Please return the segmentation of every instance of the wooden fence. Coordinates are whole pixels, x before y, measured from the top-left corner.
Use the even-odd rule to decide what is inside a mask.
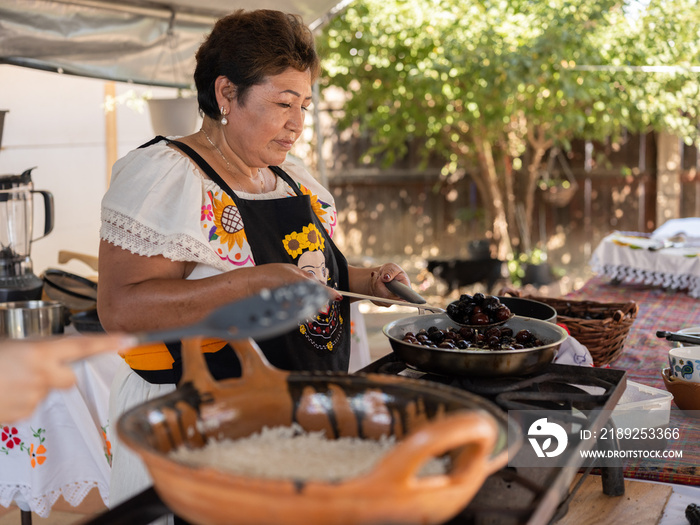
[[[435,169],[421,172],[405,168],[400,170],[364,172],[358,169],[350,170],[346,176],[329,176],[329,185],[339,209],[339,230],[337,242],[350,259],[360,261],[364,259],[387,260],[397,257],[434,258],[460,258],[468,256],[468,241],[485,238],[487,227],[484,222],[481,204],[474,184],[467,178],[453,185],[446,183]],[[569,158],[578,189],[570,203],[561,208],[546,203],[539,191],[533,219],[532,242],[546,246],[550,262],[561,267],[585,264],[601,239],[613,230],[649,232],[656,228],[656,174],[653,141],[647,137],[631,137],[624,150],[607,152],[606,157],[609,163],[591,168],[584,165],[580,146]],[[681,217],[700,216],[700,178],[696,169],[697,159],[693,149],[692,155],[685,155],[681,180]],[[620,170],[618,165],[633,166],[634,170]]]

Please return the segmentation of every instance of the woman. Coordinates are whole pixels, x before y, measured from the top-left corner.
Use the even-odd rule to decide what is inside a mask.
[[[387,298],[396,298],[383,284],[394,279],[410,285],[407,275],[394,263],[372,268],[351,268],[332,241],[337,216],[332,197],[307,171],[285,158],[303,130],[304,116],[311,102],[311,87],[320,69],[312,35],[297,16],[266,10],[240,11],[220,20],[198,51],[194,77],[203,118],[202,130],[176,141],[159,137],[115,163],[111,186],[103,201],[98,308],[105,329],[128,331],[156,329],[192,323],[218,306],[254,293],[304,279],[315,279],[335,290],[346,290]],[[282,337],[258,342],[271,364],[284,369],[348,370],[350,321],[348,300],[336,293],[335,300],[315,318]],[[161,345],[126,354],[127,368],[117,375],[112,394],[114,419],[128,407],[173,390],[181,374],[179,347]],[[145,473],[135,477],[140,462],[124,460],[127,455],[115,447],[110,504],[140,490],[149,481]],[[203,351],[215,378],[234,377],[241,373],[233,351],[221,341],[210,341]]]

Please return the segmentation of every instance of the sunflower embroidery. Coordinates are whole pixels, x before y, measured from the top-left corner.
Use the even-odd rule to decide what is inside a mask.
[[[220,200],[214,197],[212,198],[214,210],[214,226],[211,230],[209,236],[209,240],[220,239],[220,243],[228,246],[230,252],[234,246],[242,247],[246,237],[242,219],[239,211],[232,199],[226,194],[222,192]]]
[[[323,251],[325,246],[325,242],[323,237],[318,230],[314,224],[310,224],[304,227],[301,233],[306,236],[307,240],[308,248],[311,251],[319,250]]]
[[[313,212],[321,219],[327,214],[325,208],[331,207],[329,205],[319,200],[317,195],[313,194],[311,191],[301,184],[299,184],[299,188],[304,195],[308,195],[310,197],[310,201]]]
[[[286,250],[293,259],[301,255],[305,249],[309,247],[309,242],[307,237],[304,232],[293,232],[290,234],[286,235],[283,240],[283,244]]]

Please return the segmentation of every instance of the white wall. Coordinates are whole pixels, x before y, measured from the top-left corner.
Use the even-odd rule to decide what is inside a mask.
[[[35,189],[47,190],[53,194],[55,205],[55,226],[52,234],[33,243],[31,255],[37,276],[47,268],[58,268],[81,275],[94,275],[93,271],[82,262],[73,261],[66,265],[58,265],[58,250],[67,250],[98,256],[100,217],[100,203],[107,186],[106,119],[103,106],[107,82],[0,64],[0,109],[7,110],[0,152],[0,174],[18,174],[29,168],[36,166],[32,174]],[[140,113],[121,103],[116,106],[118,157],[154,137],[147,108]],[[150,92],[155,97],[175,96],[174,90],[116,83],[117,97],[133,90],[137,95]],[[41,233],[44,223],[41,196],[35,196],[35,237]]]

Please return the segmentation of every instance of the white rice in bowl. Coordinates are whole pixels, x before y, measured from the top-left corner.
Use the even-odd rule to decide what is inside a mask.
[[[336,439],[327,439],[322,432],[306,432],[297,424],[287,427],[265,427],[259,432],[244,438],[234,439],[212,440],[199,449],[178,448],[169,454],[170,458],[193,467],[208,467],[243,476],[258,478],[295,480],[305,481],[309,480],[335,482],[357,477],[371,472],[379,460],[396,445],[396,438],[383,436],[378,440],[344,437]],[[418,475],[423,476],[446,474],[450,460],[444,457],[428,460]]]

